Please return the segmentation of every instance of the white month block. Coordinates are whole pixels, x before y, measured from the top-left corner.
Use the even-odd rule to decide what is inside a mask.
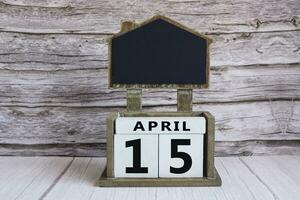
[[[163,133],[170,134],[168,133],[177,134],[181,134],[185,133],[192,134],[206,133],[206,119],[203,117],[120,117],[116,119],[116,134],[165,134]]]
[[[131,178],[129,177],[150,178],[158,178],[158,135],[143,135],[139,134],[135,135],[120,135],[114,134],[114,169],[115,177],[124,177]]]
[[[179,135],[177,134],[175,135],[159,135],[159,177],[203,177],[203,148],[204,134],[183,134]]]

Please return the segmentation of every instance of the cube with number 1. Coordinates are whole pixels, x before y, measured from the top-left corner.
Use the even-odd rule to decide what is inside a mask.
[[[116,134],[114,137],[114,165],[115,177],[134,177],[157,178],[158,176],[158,139],[157,135],[120,135]]]

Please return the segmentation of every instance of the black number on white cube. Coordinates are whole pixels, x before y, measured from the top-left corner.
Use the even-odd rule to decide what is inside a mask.
[[[181,145],[190,145],[190,139],[171,139],[171,158],[179,158],[183,160],[183,162],[184,162],[182,167],[177,168],[170,166],[170,173],[177,174],[181,174],[185,173],[190,170],[190,169],[192,165],[192,160],[191,156],[187,153],[178,151],[178,146]]]
[[[159,177],[203,177],[203,134],[185,134],[171,135],[159,135]]]
[[[114,171],[115,177],[138,178],[158,178],[158,139],[157,135],[135,135],[115,134],[114,139]]]
[[[126,141],[125,146],[128,147],[132,147],[133,149],[133,162],[132,167],[126,167],[126,173],[148,173],[148,168],[146,167],[141,167],[141,139],[136,139],[134,140]]]

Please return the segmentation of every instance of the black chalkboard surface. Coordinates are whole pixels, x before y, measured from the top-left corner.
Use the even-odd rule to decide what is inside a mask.
[[[162,18],[158,18],[124,34],[112,38],[111,42],[110,75],[110,86],[114,87],[115,84],[123,86],[138,85],[142,87],[164,87],[169,85],[173,86],[188,85],[206,87],[208,83],[208,39],[173,24],[169,21]]]

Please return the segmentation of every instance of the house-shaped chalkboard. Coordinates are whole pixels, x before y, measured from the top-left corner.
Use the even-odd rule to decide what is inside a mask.
[[[115,88],[204,88],[208,88],[209,78],[209,46],[212,40],[211,39],[176,22],[164,16],[156,16],[140,24],[134,24],[127,30],[123,28],[120,33],[113,36],[109,43],[110,48],[109,76],[109,86]]]

